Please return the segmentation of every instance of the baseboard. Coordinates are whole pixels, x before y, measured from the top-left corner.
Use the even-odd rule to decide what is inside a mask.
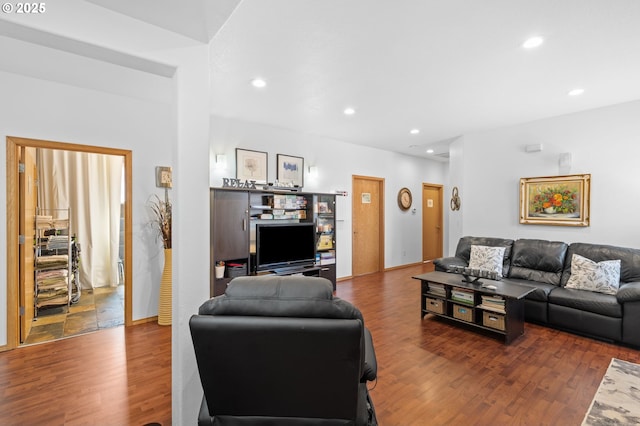
[[[382,272],[386,272],[410,267],[419,266],[425,264],[433,262],[429,260],[430,261],[423,261],[395,266],[394,267],[384,268]],[[336,282],[344,281],[353,279],[354,278],[351,274],[350,276],[346,276],[337,278]]]
[[[137,325],[152,322],[157,322],[158,320],[158,316],[152,316],[154,317],[150,317],[137,320],[134,321],[133,320],[131,325]]]
[[[384,271],[385,272],[411,267],[423,265],[422,264],[426,262],[419,261],[421,262],[417,262],[408,264],[398,265],[393,267],[385,268]]]

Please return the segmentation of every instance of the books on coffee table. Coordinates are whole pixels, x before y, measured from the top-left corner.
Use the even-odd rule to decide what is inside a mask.
[[[481,295],[481,304],[479,307],[486,310],[489,310],[500,313],[505,313],[505,300],[502,296],[485,295]]]
[[[428,291],[434,295],[439,296],[443,298],[446,298],[446,290],[444,285],[443,284],[433,283],[429,283],[429,287]]]
[[[469,305],[473,305],[474,301],[474,292],[472,291],[464,290],[459,288],[455,288],[451,290],[451,299],[455,301]]]

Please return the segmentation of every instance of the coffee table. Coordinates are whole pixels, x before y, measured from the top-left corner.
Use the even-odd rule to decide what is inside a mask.
[[[459,274],[436,271],[411,277],[421,281],[421,318],[428,314],[434,315],[502,335],[506,345],[524,333],[524,297],[535,289],[532,287],[512,282],[507,279],[499,280],[492,280],[482,277],[478,282],[472,283],[466,282],[464,277]]]

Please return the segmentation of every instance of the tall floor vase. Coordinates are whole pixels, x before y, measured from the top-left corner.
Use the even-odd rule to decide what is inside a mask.
[[[161,278],[159,299],[158,320],[158,325],[171,325],[172,321],[172,249],[165,248],[164,253],[165,259],[164,266]]]

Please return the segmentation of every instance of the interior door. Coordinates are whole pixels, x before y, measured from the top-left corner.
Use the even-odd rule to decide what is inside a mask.
[[[24,165],[24,172],[19,173],[19,189],[20,193],[19,202],[19,235],[24,236],[24,243],[19,245],[19,303],[21,308],[20,323],[20,343],[24,343],[30,331],[34,316],[34,251],[35,219],[37,200],[36,148],[22,146],[19,151],[20,163]]]
[[[384,180],[380,178],[357,176],[353,176],[353,206],[352,275],[357,276],[382,271],[384,267]]]
[[[423,184],[422,199],[423,222],[422,226],[423,230],[423,234],[422,238],[423,244],[423,261],[427,261],[442,257],[443,245],[443,222],[442,199],[443,187],[439,185]]]

